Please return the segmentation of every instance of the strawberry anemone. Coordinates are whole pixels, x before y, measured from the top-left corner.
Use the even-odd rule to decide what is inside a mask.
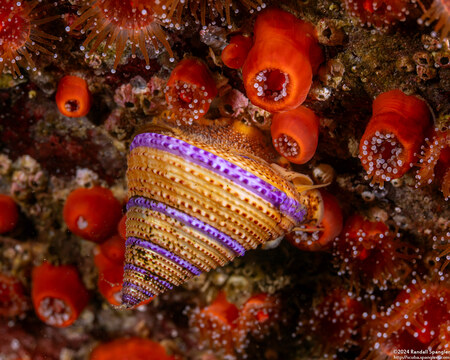
[[[423,1],[417,0],[424,13],[418,20],[418,23],[421,24],[429,25],[435,21],[437,22],[434,28],[434,31],[439,34],[441,39],[448,38],[450,31],[450,0],[434,0],[429,8],[427,9],[422,2]]]
[[[233,334],[233,332],[236,327],[239,314],[238,308],[227,300],[225,292],[221,291],[210,305],[200,310],[195,310],[191,318],[191,327],[195,329],[199,332],[200,344],[202,346],[207,346],[223,353],[224,356],[229,356],[233,357],[235,353]]]
[[[298,329],[299,333],[307,334],[307,339],[319,339],[323,346],[318,350],[326,359],[330,354],[334,359],[336,352],[344,351],[351,347],[355,343],[357,335],[363,323],[364,306],[361,301],[361,299],[343,288],[338,287],[331,290],[321,299],[315,304],[313,304],[312,313],[304,313],[299,323]]]
[[[177,24],[182,24],[182,16],[185,8],[189,8],[191,15],[196,19],[194,20],[199,21],[199,14],[201,24],[205,27],[207,18],[214,19],[218,17],[224,22],[231,24],[231,10],[233,6],[232,0],[172,0],[163,0],[162,13],[161,17]],[[264,8],[265,4],[260,0],[240,0],[239,2],[248,9],[257,9]]]
[[[402,242],[397,239],[398,234],[393,234],[384,222],[373,222],[366,220],[361,215],[352,215],[346,222],[340,236],[334,243],[334,255],[341,274],[345,273],[349,274],[352,283],[355,287],[359,287],[362,282],[370,291],[373,285],[382,289],[387,289],[388,283],[395,284],[400,284],[406,277],[410,273],[411,269],[409,262],[415,258],[410,245]]]
[[[249,298],[240,310],[236,325],[233,332],[234,341],[236,350],[238,353],[242,353],[248,345],[250,341],[250,336],[255,339],[262,340],[269,333],[271,328],[278,322],[281,308],[280,301],[277,297],[269,295],[265,293],[261,293],[253,295]]]
[[[373,351],[389,356],[393,356],[396,349],[408,349],[416,351],[449,350],[450,300],[450,290],[444,282],[437,282],[425,283],[421,281],[413,281],[410,285],[405,287],[399,294],[393,304],[380,316],[374,329],[379,335],[373,336],[376,340],[372,345]]]
[[[420,155],[419,165],[419,169],[416,174],[416,188],[424,186],[433,182],[435,177],[440,178],[441,186],[441,191],[447,200],[450,196],[450,130],[441,131],[437,129],[434,129],[430,137],[425,139],[427,143],[422,148]]]
[[[438,267],[443,274],[444,271],[450,263],[450,241],[449,243],[450,235],[450,231],[445,234],[446,235],[438,236],[433,236],[433,242],[434,240],[433,249],[434,249],[438,251],[437,258],[436,256],[436,261],[440,262],[440,265]]]
[[[149,68],[150,64],[149,53],[147,46],[153,46],[157,53],[159,48],[158,41],[163,45],[173,60],[173,53],[164,33],[160,26],[156,13],[159,9],[158,2],[154,0],[143,0],[139,1],[131,0],[91,0],[80,10],[80,17],[65,30],[70,31],[82,25],[84,30],[89,34],[81,46],[81,50],[85,50],[91,43],[89,54],[95,52],[105,40],[105,48],[108,49],[115,43],[115,59],[113,67],[113,73],[117,67],[126,48],[128,40],[131,44],[131,49],[133,56],[138,46]]]
[[[48,47],[55,49],[50,40],[58,40],[59,38],[46,33],[39,29],[40,25],[47,23],[59,18],[59,16],[55,16],[43,18],[39,18],[40,12],[36,8],[40,2],[39,0],[28,1],[4,0],[0,3],[0,75],[6,67],[9,69],[13,77],[21,76],[21,72],[18,64],[23,63],[27,69],[37,70],[32,57],[33,53],[43,53],[49,55],[54,55],[52,51],[48,50]]]
[[[343,0],[346,9],[349,14],[357,19],[363,25],[372,26],[380,30],[386,29],[400,21],[405,21],[409,12],[410,0]]]
[[[0,317],[4,317],[8,318],[15,317],[19,317],[23,316],[28,309],[29,306],[27,297],[26,297],[22,283],[15,277],[0,273]]]

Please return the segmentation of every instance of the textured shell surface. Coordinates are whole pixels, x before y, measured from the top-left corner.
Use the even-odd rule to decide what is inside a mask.
[[[130,146],[127,175],[129,200],[127,204],[126,241],[126,251],[122,301],[126,307],[133,307],[143,301],[173,288],[200,274],[224,265],[251,249],[280,237],[304,220],[306,211],[300,195],[293,185],[267,163],[257,157],[248,156],[231,151],[226,147],[181,133],[150,130],[136,136]]]

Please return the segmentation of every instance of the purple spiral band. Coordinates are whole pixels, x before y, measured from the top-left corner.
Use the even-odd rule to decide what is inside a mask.
[[[138,285],[130,282],[125,281],[123,284],[124,287],[132,288],[139,292],[140,292],[149,297],[153,297],[154,295],[150,292],[144,289]]]
[[[140,300],[128,294],[123,294],[122,297],[122,303],[128,305],[126,306],[131,307],[137,305],[140,301]]]
[[[242,168],[214,154],[183,141],[166,135],[154,133],[143,133],[136,136],[130,146],[130,151],[137,147],[149,147],[168,152],[174,155],[179,156],[191,162],[201,166],[236,183],[255,194],[279,209],[283,214],[292,218],[297,222],[301,222],[305,215],[305,210],[301,204],[294,199],[289,197],[282,191]]]
[[[135,265],[129,264],[125,264],[124,269],[125,270],[129,270],[141,273],[141,274],[150,278],[160,283],[164,286],[169,289],[173,289],[173,286],[169,283],[152,274],[146,270],[139,267]]]
[[[132,197],[127,204],[127,211],[132,207],[142,207],[162,213],[175,219],[187,226],[191,227],[205,235],[206,235],[215,240],[224,246],[230,249],[241,256],[245,254],[245,248],[238,242],[234,240],[229,236],[210,225],[203,222],[183,212],[159,202],[142,197]]]
[[[134,237],[128,237],[126,242],[126,246],[138,245],[139,246],[145,248],[154,252],[172,261],[182,267],[186,269],[195,275],[200,275],[201,271],[187,261],[181,258],[169,251],[157,245],[145,240]]]

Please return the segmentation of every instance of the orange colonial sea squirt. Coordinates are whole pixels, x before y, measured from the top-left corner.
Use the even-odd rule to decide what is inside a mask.
[[[125,238],[120,235],[114,235],[104,242],[98,245],[97,246],[94,251],[94,262],[98,271],[98,279],[97,284],[98,290],[102,295],[111,305],[120,306],[122,302],[121,299],[122,293],[124,269],[125,251]],[[152,301],[153,297],[151,297],[145,301],[138,303],[135,307],[147,304]]]
[[[196,329],[199,333],[200,341],[202,346],[207,346],[223,353],[222,355],[227,356],[234,355],[234,345],[233,332],[236,326],[239,313],[238,308],[227,300],[225,292],[221,291],[210,305],[200,310],[195,310],[191,319],[191,327]]]
[[[293,110],[275,114],[272,121],[271,130],[272,141],[276,150],[289,161],[298,164],[303,164],[310,160],[314,155],[318,144],[319,128],[319,119],[311,109],[301,106]]]
[[[174,360],[174,357],[168,355],[164,347],[158,343],[148,339],[135,337],[129,338],[122,338],[98,345],[91,353],[89,359],[92,360],[109,360],[111,359],[120,360]]]
[[[322,220],[317,226],[307,225],[303,227],[296,228],[286,236],[290,243],[302,250],[309,251],[319,251],[326,250],[334,239],[341,233],[343,226],[343,216],[341,208],[336,198],[331,194],[323,189],[319,189],[322,198],[324,210]]]
[[[19,216],[18,208],[14,200],[10,196],[6,195],[0,194],[0,234],[4,234],[9,232],[13,230],[16,226],[18,222]]]
[[[313,74],[317,72],[318,67],[323,60],[322,52],[317,42],[317,34],[313,25],[300,19],[285,11],[273,8],[263,11],[257,18],[254,29],[254,44],[249,53],[243,66],[243,80],[247,95],[252,103],[270,112],[279,112],[295,109],[304,102],[311,86]]]
[[[42,19],[35,17],[40,13],[35,9],[40,1],[27,1],[3,0],[0,4],[0,75],[5,67],[9,69],[14,77],[21,76],[21,73],[18,64],[25,58],[24,64],[28,64],[28,68],[35,70],[35,65],[31,57],[31,53],[44,53],[50,55],[54,55],[44,46],[50,44],[49,40],[58,40],[57,37],[47,34],[38,28],[38,26],[59,18],[59,16],[55,16]]]
[[[410,12],[409,13],[410,0],[343,0],[347,12],[352,16],[357,18],[362,25],[372,26],[380,30],[385,30],[399,21],[405,21]]]
[[[382,222],[373,222],[366,220],[361,215],[352,215],[346,222],[340,236],[334,243],[334,255],[341,270],[340,274],[348,274],[354,286],[358,287],[359,283],[365,284],[368,289],[375,285],[381,289],[386,289],[388,284],[400,284],[411,271],[411,266],[408,262],[413,260],[415,255],[410,253],[413,247],[396,239],[399,235],[391,232],[386,224]]]
[[[87,115],[91,106],[91,95],[86,80],[76,76],[65,76],[59,81],[55,99],[59,110],[64,116],[71,117],[81,117]]]
[[[78,317],[87,304],[89,299],[89,295],[80,278],[77,270],[75,266],[67,265],[54,266],[46,262],[32,269],[32,300],[36,314],[42,321],[49,325],[57,327],[66,327],[71,325]]]
[[[122,215],[121,204],[113,195],[109,189],[97,186],[92,188],[80,188],[71,192],[68,197],[64,206],[63,215],[66,225],[70,231],[86,240],[97,242],[101,242],[105,240],[116,232],[118,223]]]
[[[149,69],[149,54],[147,48],[147,44],[151,43],[158,52],[158,39],[169,52],[172,60],[173,56],[172,51],[164,33],[155,18],[155,11],[158,1],[152,0],[142,0],[138,1],[128,0],[88,0],[85,6],[81,9],[79,18],[69,27],[65,30],[70,31],[84,24],[83,30],[87,32],[88,36],[82,45],[80,50],[84,50],[92,43],[89,55],[98,49],[100,45],[105,41],[105,49],[109,49],[115,43],[115,61],[113,67],[115,70],[119,63],[129,41],[131,45],[132,54],[135,54],[136,47],[139,47]]]
[[[424,138],[424,134],[430,125],[430,113],[425,102],[413,96],[409,96],[397,89],[380,94],[373,102],[373,114],[360,141],[359,150],[359,157],[363,166],[373,183],[378,183],[382,186],[383,182],[402,177],[417,161],[417,156]]]
[[[5,318],[18,317],[23,316],[28,309],[28,301],[26,296],[24,292],[24,288],[21,282],[15,277],[0,273],[0,317],[7,317]]]
[[[126,214],[124,214],[119,222],[117,229],[118,234],[125,240],[126,240],[126,224],[127,218]]]
[[[201,60],[193,58],[186,58],[179,62],[176,67],[172,71],[167,84],[165,97],[168,104],[168,108],[176,115],[176,121],[187,124],[191,124],[195,120],[203,117],[208,111],[213,98],[217,95],[217,90],[215,82],[208,68]]]
[[[251,37],[239,34],[233,36],[230,40],[228,45],[222,50],[221,56],[223,63],[228,67],[234,69],[238,69],[242,67],[245,61],[252,46],[253,41]]]

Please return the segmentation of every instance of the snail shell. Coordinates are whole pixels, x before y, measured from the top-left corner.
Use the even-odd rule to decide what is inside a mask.
[[[210,143],[186,134],[175,134],[159,129],[137,135],[130,146],[127,175],[129,200],[127,206],[127,233],[125,267],[122,300],[125,307],[132,307],[149,298],[171,289],[202,273],[226,264],[247,251],[267,242],[279,238],[303,221],[307,212],[295,187],[267,163],[255,157],[238,154],[219,144]]]

